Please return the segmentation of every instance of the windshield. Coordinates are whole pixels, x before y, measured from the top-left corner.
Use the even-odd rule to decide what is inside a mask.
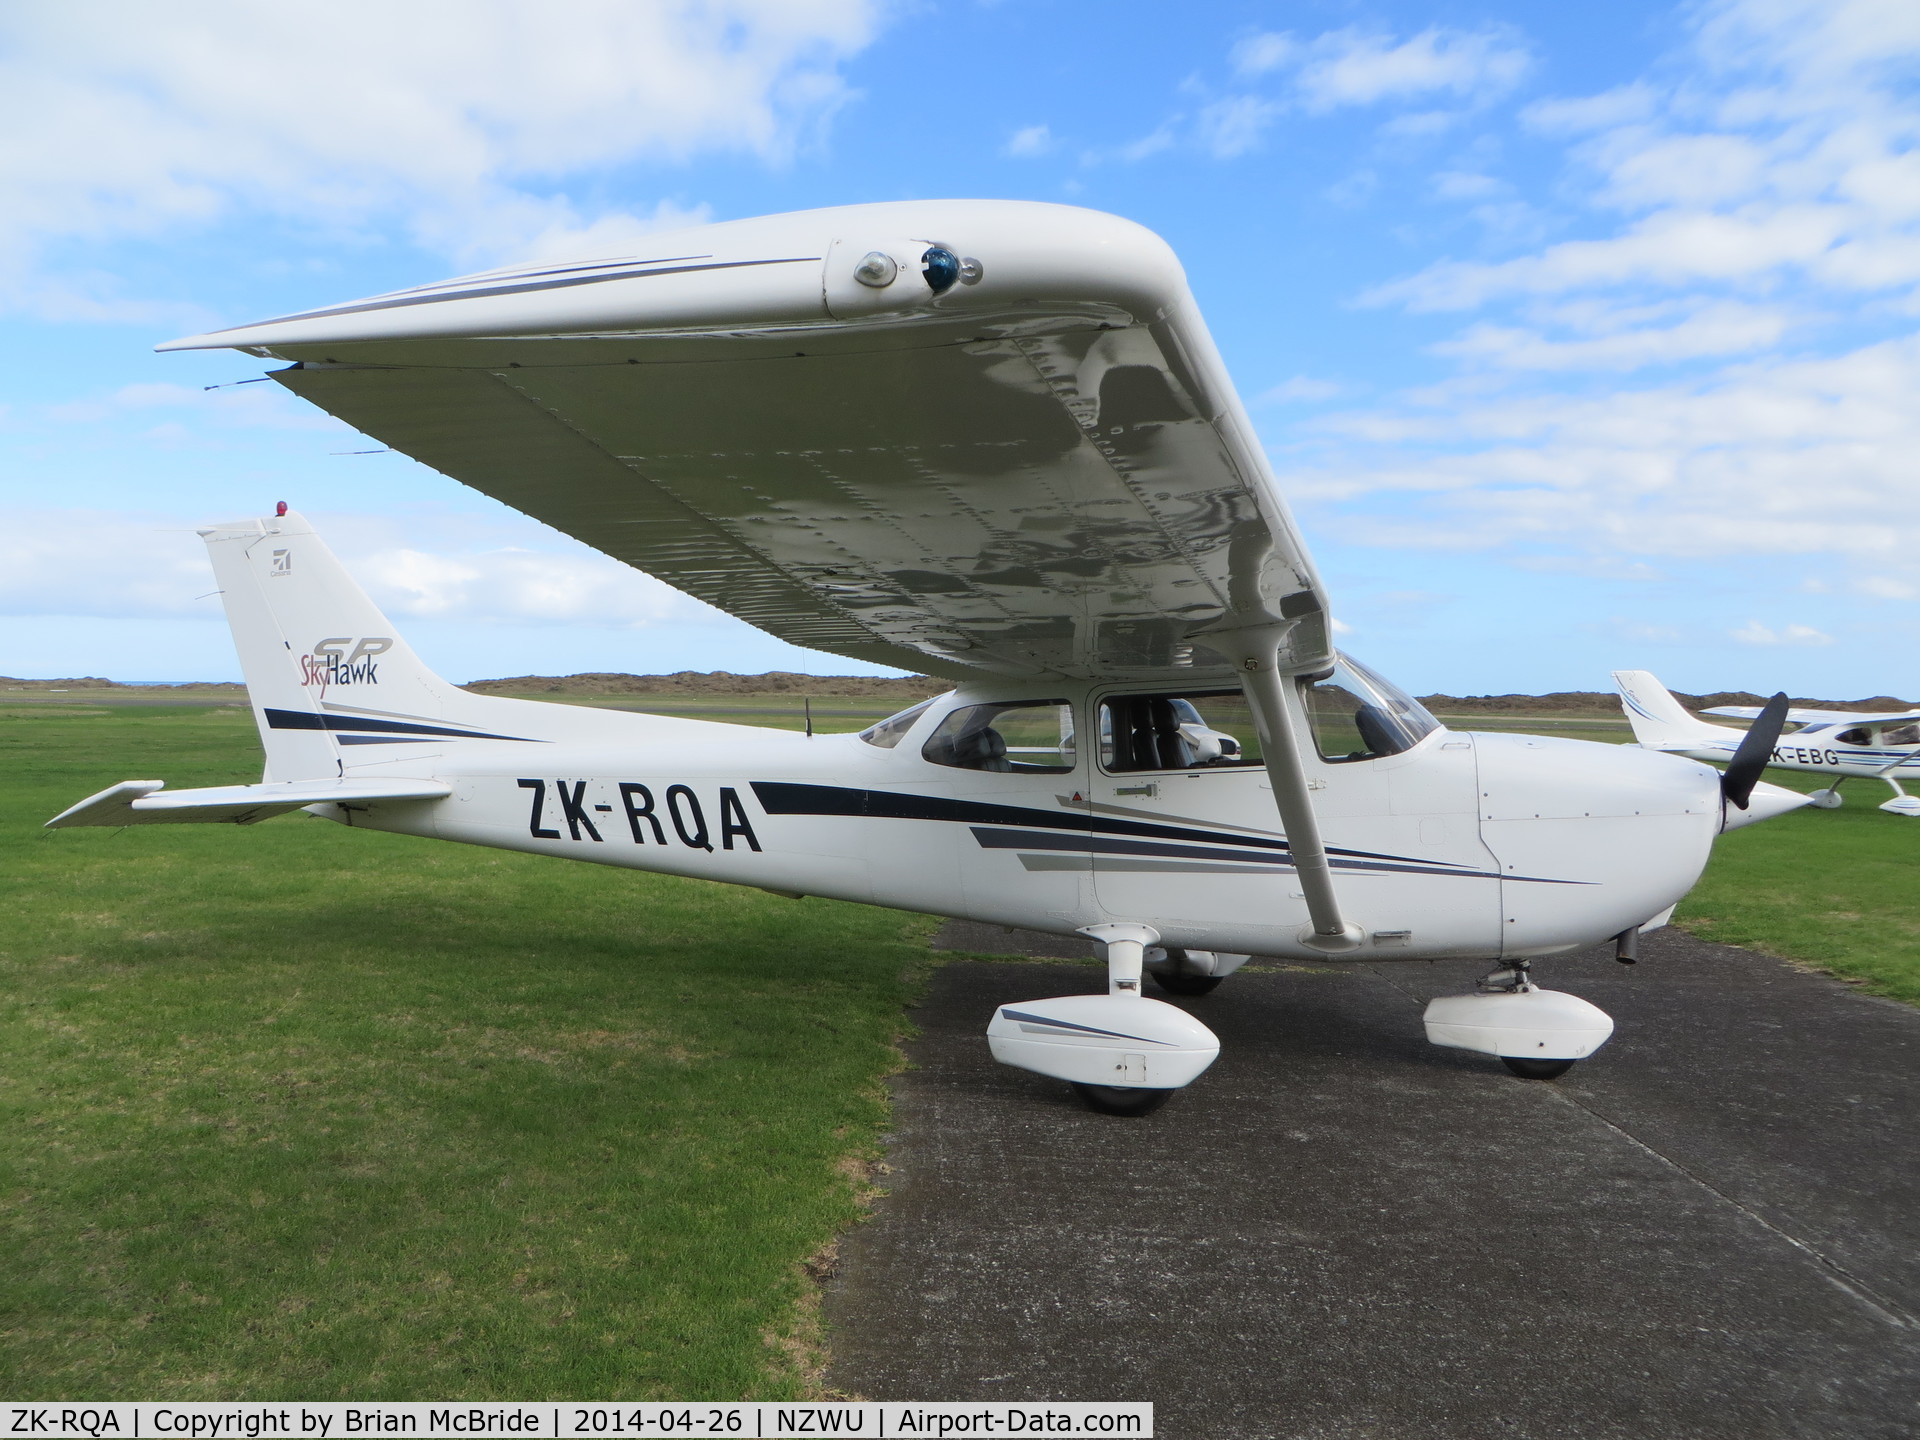
[[[933,701],[927,700],[894,715],[860,732],[858,737],[868,744],[887,749],[894,748]]]
[[[1301,681],[1303,696],[1321,758],[1331,762],[1359,761],[1404,752],[1441,726],[1415,699],[1350,657],[1338,654],[1333,671],[1315,679]]]

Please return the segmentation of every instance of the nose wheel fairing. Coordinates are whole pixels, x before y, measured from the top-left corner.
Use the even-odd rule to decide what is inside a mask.
[[[1578,996],[1530,986],[1506,993],[1442,996],[1430,1001],[1422,1018],[1428,1041],[1436,1045],[1526,1061],[1574,1061],[1590,1057],[1613,1034],[1613,1021],[1606,1013]]]

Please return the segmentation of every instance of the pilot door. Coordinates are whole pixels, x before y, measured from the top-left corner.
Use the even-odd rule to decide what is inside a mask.
[[[1097,736],[1088,792],[1096,898],[1110,918],[1153,924],[1173,943],[1207,946],[1219,932],[1275,927],[1295,930],[1305,917],[1265,773],[1257,731],[1243,693],[1237,688],[1097,695],[1092,707]]]
[[[967,911],[972,917],[1004,924],[1060,931],[1099,921],[1085,845],[1086,761],[1078,740],[1074,705],[1062,696],[960,705],[944,717],[922,748],[922,758],[938,768],[929,779],[950,802]]]
[[[1238,687],[1105,695],[1096,699],[1099,746],[1089,793],[1094,823],[1126,827],[1096,836],[1093,866],[1097,899],[1113,919],[1137,919],[1159,926],[1171,941],[1258,953],[1289,950],[1309,919],[1267,779],[1257,727]],[[1330,855],[1343,912],[1369,935],[1368,952],[1400,949],[1486,951],[1499,943],[1498,872],[1477,831],[1475,759],[1469,737],[1447,733],[1415,701],[1344,656],[1333,672],[1300,686],[1301,720],[1312,745],[1306,758],[1309,793]]]

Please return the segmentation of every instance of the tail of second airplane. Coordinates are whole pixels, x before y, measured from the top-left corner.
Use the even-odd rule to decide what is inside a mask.
[[[540,742],[591,727],[591,719],[575,709],[471,694],[442,679],[423,663],[302,517],[283,509],[275,516],[203,529],[266,754],[267,782],[342,778],[353,771],[402,774],[406,763],[445,752],[465,740]]]
[[[1638,744],[1645,748],[1667,750],[1688,748],[1703,740],[1718,741],[1739,733],[1731,727],[1716,725],[1691,715],[1651,672],[1630,670],[1611,672]]]

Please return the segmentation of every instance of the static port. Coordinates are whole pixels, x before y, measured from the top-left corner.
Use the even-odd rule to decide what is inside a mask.
[[[933,246],[926,250],[922,257],[923,274],[931,290],[937,295],[945,292],[961,278],[962,262],[954,252],[941,246]]]

